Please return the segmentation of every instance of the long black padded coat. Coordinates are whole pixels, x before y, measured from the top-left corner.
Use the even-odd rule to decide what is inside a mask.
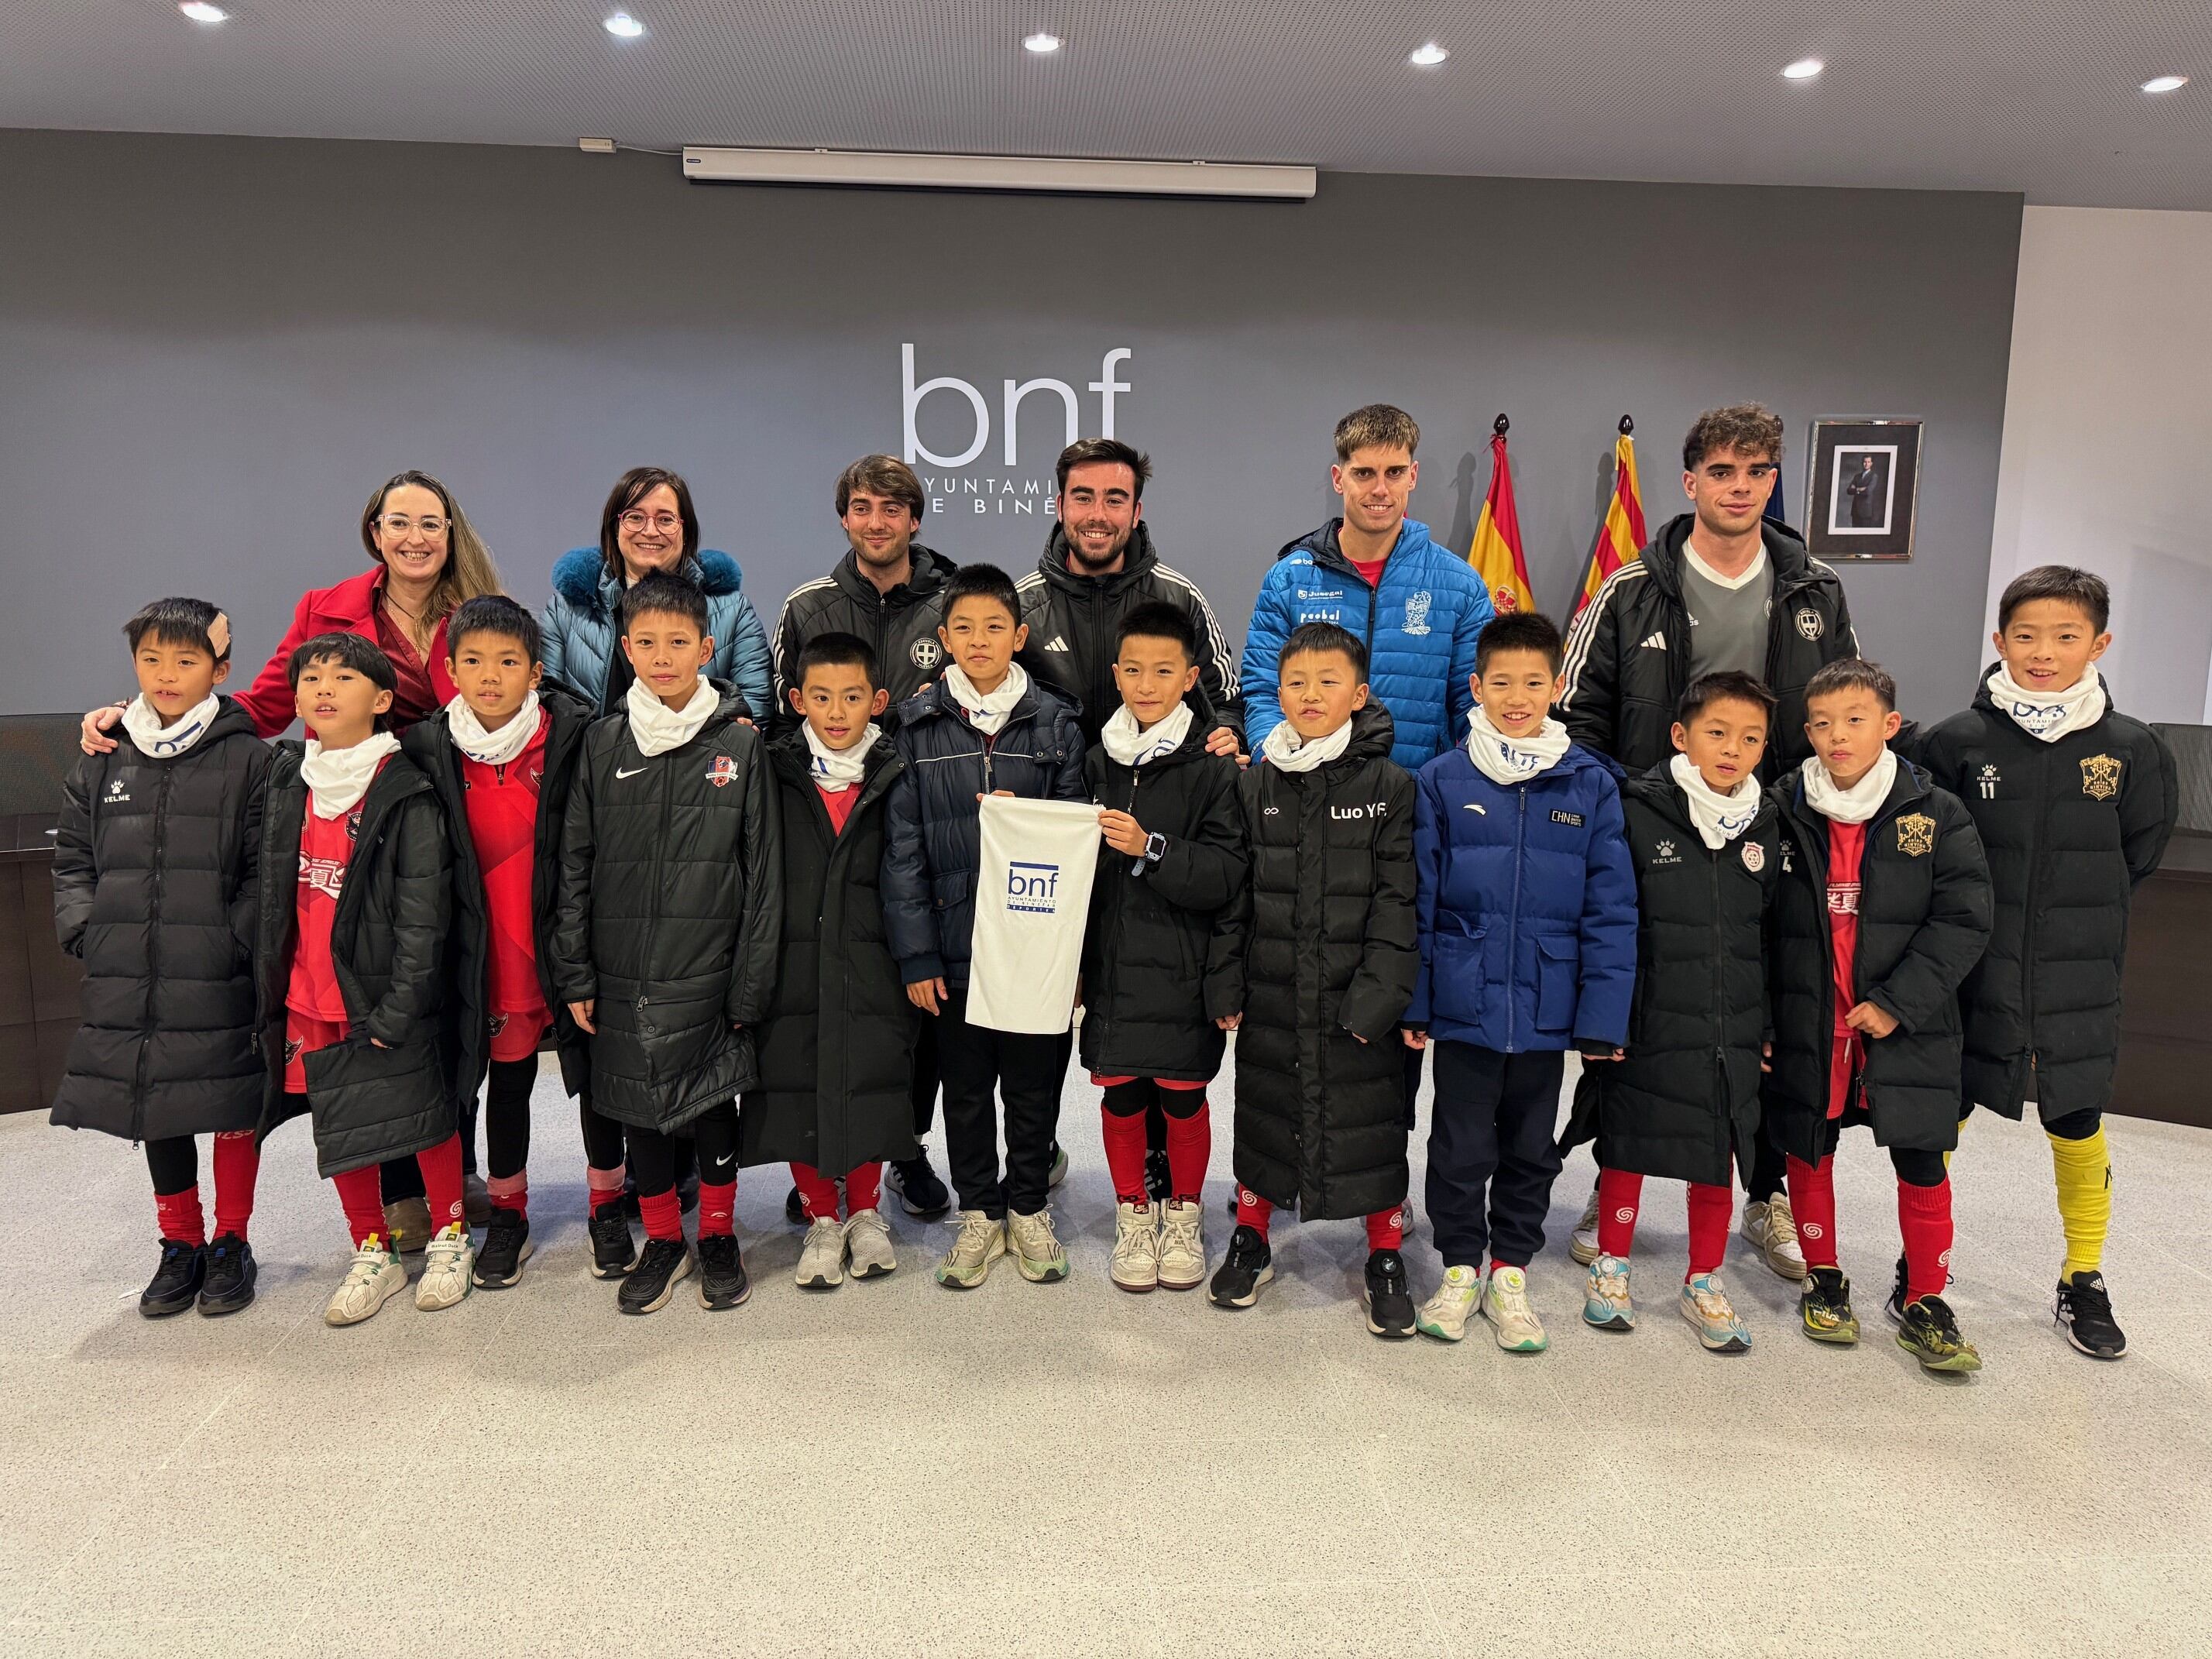
[[[1767,1018],[1766,932],[1780,872],[1780,832],[1774,803],[1764,800],[1753,823],[1718,849],[1708,849],[1694,826],[1683,792],[1664,764],[1622,783],[1620,793],[1638,886],[1639,919],[1636,984],[1624,1060],[1585,1064],[1562,1150],[1595,1137],[1600,1166],[1650,1176],[1726,1186],[1731,1182],[1731,1159],[1747,1161],[1759,1121],[1762,1051]]]
[[[716,681],[722,702],[689,742],[652,757],[641,752],[624,709],[594,722],[583,740],[563,825],[553,948],[553,982],[562,1002],[595,1001],[590,1048],[592,1104],[622,1123],[666,1133],[758,1084],[753,1029],[769,1012],[783,909],[778,812],[759,732],[739,718],[746,704],[736,690]]]
[[[141,1140],[253,1129],[259,1121],[264,1088],[251,953],[258,917],[260,823],[271,753],[243,710],[227,696],[204,736],[176,757],[149,758],[125,735],[112,754],[80,758],[67,781],[53,862],[56,933],[61,948],[84,962],[81,1017],[52,1110],[53,1122]]]
[[[1864,1042],[1863,1103],[1878,1145],[1910,1150],[1950,1151],[1956,1146],[1962,1036],[1957,992],[1984,949],[1990,931],[1990,887],[1982,843],[1965,805],[1902,758],[1889,794],[1865,826],[1854,973],[1855,993],[1899,1019],[1894,1032]],[[1804,801],[1801,778],[1794,771],[1769,790],[1780,817],[1782,875],[1776,896],[1771,969],[1774,1053],[1761,1103],[1778,1146],[1804,1161],[1814,1163],[1828,1103],[1831,1047],[1836,1017],[1832,940],[1828,914],[1829,821]]]
[[[890,742],[879,738],[868,750],[857,799],[842,832],[836,830],[811,774],[811,754],[801,730],[771,741],[767,754],[780,802],[783,901],[781,962],[770,1007],[758,1031],[759,1083],[741,1104],[740,1161],[746,1165],[787,1161],[809,1164],[834,1179],[866,1161],[908,1159],[917,1154],[910,1083],[918,1019],[886,939],[879,884],[887,798],[903,766]]]
[[[489,1067],[491,1042],[488,1001],[490,956],[490,922],[483,877],[468,820],[463,757],[450,738],[450,715],[442,709],[402,733],[402,750],[431,778],[447,822],[454,860],[453,919],[448,931],[444,1014],[453,1097],[462,1110],[476,1098]],[[566,687],[549,680],[538,690],[547,717],[532,866],[532,909],[539,983],[552,1016],[551,1030],[568,1092],[575,1095],[589,1085],[589,1042],[555,991],[550,968],[564,808],[584,735],[595,717],[588,704]]]
[[[1290,773],[1256,761],[1240,780],[1237,797],[1251,863],[1246,892],[1216,937],[1206,1006],[1243,1013],[1237,1040],[1233,1164],[1237,1180],[1254,1192],[1311,1220],[1364,1216],[1401,1202],[1408,1191],[1404,1050],[1397,1027],[1412,996],[1419,966],[1413,842],[1414,781],[1389,759],[1395,729],[1388,711],[1374,702],[1355,714],[1346,755],[1310,773]]]
[[[427,1150],[455,1133],[459,1121],[447,1080],[441,1009],[445,982],[445,938],[451,915],[451,843],[431,780],[408,756],[397,752],[386,761],[349,817],[354,848],[333,918],[331,950],[350,1028],[345,1041],[308,1054],[305,1071],[319,1174],[328,1176]],[[257,956],[263,1053],[269,1064],[262,1135],[301,1110],[300,1097],[284,1093],[286,999],[295,937],[298,861],[309,792],[300,769],[305,745],[288,739],[276,744],[264,811]]]
[[[1101,844],[1082,959],[1085,1010],[1079,1048],[1085,1068],[1095,1074],[1205,1082],[1217,1074],[1226,1039],[1215,1020],[1237,1010],[1207,1005],[1205,973],[1218,919],[1240,896],[1249,872],[1237,794],[1239,773],[1234,759],[1206,752],[1208,722],[1194,698],[1191,728],[1177,749],[1135,768],[1115,760],[1101,744],[1085,755],[1085,779],[1100,805],[1131,813],[1147,832],[1167,839],[1158,862],[1147,862]]]
[[[2048,743],[2022,730],[1990,697],[1986,674],[1972,706],[1924,733],[1917,759],[1972,815],[1988,856],[1993,887],[1993,929],[1989,948],[1963,987],[1965,1100],[2017,1120],[2032,1098],[2045,1121],[2109,1105],[2119,1042],[2119,1014],[2129,906],[2133,889],[2157,868],[2179,813],[2176,762],[2163,739],[2147,725],[2110,709],[2092,726]]]

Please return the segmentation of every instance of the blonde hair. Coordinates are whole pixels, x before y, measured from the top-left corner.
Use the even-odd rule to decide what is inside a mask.
[[[491,552],[475,531],[450,491],[437,478],[412,468],[390,477],[371,495],[362,517],[361,534],[363,545],[374,561],[383,562],[374,532],[386,500],[393,489],[410,485],[425,489],[438,496],[447,520],[447,562],[425,608],[424,622],[434,623],[448,616],[469,600],[503,591]]]

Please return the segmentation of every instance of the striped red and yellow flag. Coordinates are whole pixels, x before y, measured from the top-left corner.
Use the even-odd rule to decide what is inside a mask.
[[[1494,471],[1474,536],[1468,560],[1490,590],[1495,611],[1499,615],[1534,610],[1534,603],[1528,574],[1508,462],[1506,433],[1498,429],[1492,440]]]
[[[1614,491],[1605,518],[1596,534],[1589,568],[1576,608],[1577,614],[1615,570],[1638,556],[1647,538],[1636,471],[1632,438],[1626,428],[1616,440],[1616,476]]]

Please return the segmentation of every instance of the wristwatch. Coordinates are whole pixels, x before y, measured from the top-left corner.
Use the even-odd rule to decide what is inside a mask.
[[[1168,846],[1168,838],[1161,832],[1152,832],[1148,835],[1142,856],[1146,862],[1157,865],[1164,856]]]

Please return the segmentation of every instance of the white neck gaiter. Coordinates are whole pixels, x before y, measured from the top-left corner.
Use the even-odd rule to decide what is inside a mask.
[[[319,739],[307,739],[301,774],[309,787],[312,810],[324,820],[334,819],[349,811],[362,800],[385,759],[399,750],[399,738],[391,732],[375,732],[356,746],[335,750],[326,750]]]
[[[2059,692],[2038,692],[2018,685],[2001,662],[1985,683],[1996,706],[2028,733],[2047,742],[2054,742],[2070,732],[2093,725],[2106,714],[2109,701],[2100,674],[2091,667],[2074,686]]]
[[[1136,768],[1179,748],[1188,734],[1194,717],[1191,707],[1184,702],[1147,731],[1140,729],[1135,717],[1126,705],[1117,708],[1102,726],[1101,742],[1112,759],[1121,764]]]
[[[647,759],[690,743],[720,705],[720,696],[711,684],[702,678],[691,698],[680,711],[670,709],[641,680],[633,679],[625,695],[633,741]]]
[[[1761,806],[1762,794],[1755,776],[1741,779],[1733,792],[1723,793],[1708,785],[1686,755],[1678,752],[1670,759],[1670,776],[1683,793],[1694,826],[1707,849],[1717,850],[1744,832],[1756,818]]]
[[[865,757],[882,735],[879,727],[871,721],[860,739],[844,750],[834,750],[821,740],[810,723],[802,726],[811,757],[810,774],[814,783],[827,793],[841,793],[860,783],[865,775]]]
[[[487,731],[463,697],[457,694],[446,707],[448,718],[447,727],[451,742],[467,757],[480,763],[498,766],[508,764],[526,749],[538,728],[540,710],[539,695],[534,689],[527,692],[521,704],[507,722],[495,732]]]
[[[211,692],[205,699],[179,716],[173,724],[163,726],[159,715],[142,693],[127,706],[121,720],[136,747],[149,758],[171,759],[189,750],[209,730],[219,712],[220,698]]]
[[[1287,772],[1300,773],[1315,770],[1340,757],[1348,750],[1352,724],[1351,720],[1327,736],[1309,741],[1301,738],[1287,718],[1270,729],[1261,745],[1261,753],[1268,763]]]
[[[987,735],[994,735],[1002,729],[1010,713],[1029,686],[1029,676],[1018,663],[1009,665],[1007,676],[995,690],[987,695],[977,690],[964,672],[956,665],[946,665],[944,680],[969,724]]]
[[[1563,758],[1571,741],[1564,724],[1547,716],[1534,736],[1519,739],[1509,738],[1492,724],[1480,704],[1468,715],[1469,733],[1466,745],[1471,761],[1490,781],[1506,787],[1524,782],[1548,769]]]
[[[1886,747],[1880,759],[1849,789],[1839,788],[1816,757],[1808,757],[1800,768],[1807,801],[1816,811],[1834,821],[1849,823],[1865,823],[1879,810],[1894,782],[1898,767],[1895,753]]]

